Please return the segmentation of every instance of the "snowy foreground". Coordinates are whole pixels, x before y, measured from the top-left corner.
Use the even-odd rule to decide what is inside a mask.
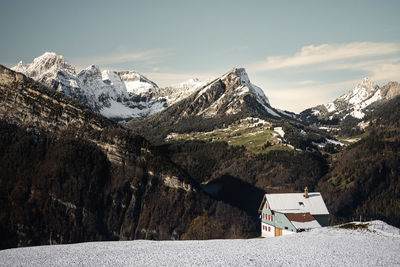
[[[373,221],[367,229],[357,230],[340,229],[335,227],[322,228],[307,232],[288,236],[265,239],[233,240],[185,241],[141,241],[99,242],[84,243],[69,245],[57,245],[12,249],[0,251],[0,266],[73,266],[77,265],[92,266],[208,266],[278,266],[282,265],[303,266],[400,266],[400,230],[379,221]]]

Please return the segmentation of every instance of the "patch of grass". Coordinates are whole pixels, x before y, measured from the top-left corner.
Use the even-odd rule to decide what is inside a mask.
[[[341,191],[343,191],[354,186],[354,180],[353,182],[350,176],[342,175],[338,175],[340,176],[334,176],[329,179],[330,182]]]
[[[184,134],[175,134],[173,139],[177,140],[199,140],[207,142],[226,142],[232,146],[244,146],[249,152],[257,154],[260,153],[267,153],[273,150],[280,150],[289,151],[294,148],[281,144],[281,140],[271,128],[271,124],[259,124],[247,121],[242,121],[239,123],[235,123],[224,129],[219,129],[209,132],[195,132]]]
[[[344,137],[339,136],[335,136],[338,140],[346,145],[349,145],[356,142],[360,141],[360,140],[369,136],[369,132],[365,131],[365,132],[359,135],[353,136]]]

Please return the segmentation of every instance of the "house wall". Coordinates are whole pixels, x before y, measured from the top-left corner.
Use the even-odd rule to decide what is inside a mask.
[[[267,201],[264,205],[263,210],[262,208],[261,219],[262,223],[267,224],[271,226],[275,226],[275,215],[272,215],[270,208],[269,210],[269,205]]]
[[[291,233],[295,233],[297,231],[296,229],[284,214],[276,212],[275,211],[273,215],[269,208],[269,204],[270,203],[266,202],[262,210],[261,217],[261,236],[266,237],[270,237],[275,235],[275,227],[282,229],[282,235]],[[265,230],[265,226],[270,227],[271,231],[267,231]]]
[[[329,215],[313,215],[313,216],[318,222],[322,227],[330,225],[329,224]]]
[[[263,223],[261,223],[261,234],[262,232],[261,236],[264,237],[274,237],[275,227],[271,225]]]
[[[286,215],[281,213],[275,212],[275,225],[276,227],[286,231],[297,232],[297,230],[289,220],[286,216]]]

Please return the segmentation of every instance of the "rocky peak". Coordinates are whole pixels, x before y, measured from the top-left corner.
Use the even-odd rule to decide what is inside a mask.
[[[382,97],[385,99],[391,99],[398,95],[400,95],[400,84],[397,82],[392,81],[390,82],[381,88]]]
[[[190,117],[199,116],[206,118],[210,118],[228,116],[247,113],[255,116],[281,118],[281,114],[286,115],[271,107],[268,99],[265,95],[262,89],[252,84],[244,68],[234,68],[223,75],[200,87],[192,94],[188,98],[185,104],[188,107],[179,107],[180,111],[184,110],[181,117],[186,119]]]
[[[347,102],[350,104],[357,104],[362,102],[374,95],[377,90],[379,88],[376,84],[375,82],[368,78],[363,78],[355,87],[342,97],[341,98],[342,100]]]
[[[120,71],[116,73],[119,75],[121,79],[124,83],[128,92],[143,96],[158,96],[158,93],[159,89],[158,85],[143,75],[135,71]]]
[[[206,83],[201,81],[197,78],[192,78],[194,79],[190,79],[178,84],[169,86],[164,88],[160,90],[160,97],[164,97],[169,105],[172,105],[189,96],[195,92],[198,89],[204,86]]]
[[[84,83],[90,78],[94,78],[102,80],[102,74],[99,68],[100,67],[98,67],[94,65],[90,65],[90,66],[83,70],[78,74],[78,76]]]
[[[229,87],[233,88],[238,94],[250,94],[254,95],[258,102],[265,107],[269,106],[270,104],[269,100],[264,93],[262,89],[258,87],[251,83],[247,73],[244,68],[239,68],[235,67],[228,73],[221,77],[221,81]]]
[[[137,72],[133,71],[116,72],[108,70],[102,70],[97,66],[91,65],[77,74],[74,67],[65,62],[65,57],[48,52],[34,59],[32,63],[25,66],[20,62],[13,70],[20,72],[52,89],[74,98],[86,105],[90,107],[93,111],[98,112],[107,117],[118,120],[146,116],[164,109],[165,99],[158,100],[158,87],[156,84]]]
[[[40,56],[35,58],[31,64],[23,65],[22,61],[19,62],[17,66],[13,67],[12,70],[17,71],[23,73],[28,76],[37,80],[42,80],[43,77],[51,75],[61,70],[64,70],[71,73],[75,73],[75,68],[70,65],[65,61],[64,57],[55,53],[51,52],[47,52]]]
[[[226,74],[221,77],[220,80],[231,87],[237,87],[241,85],[248,85],[250,82],[247,74],[244,68],[238,68],[236,67],[234,68]]]
[[[369,78],[363,78],[357,85],[342,96],[327,104],[321,105],[303,111],[299,114],[302,120],[313,124],[323,124],[332,125],[332,123],[339,123],[347,117],[350,116],[357,119],[364,119],[366,108],[370,111],[374,109],[374,107],[371,108],[371,104],[378,103],[383,100],[388,100],[400,94],[400,86],[398,82],[390,82],[381,88],[373,81]]]

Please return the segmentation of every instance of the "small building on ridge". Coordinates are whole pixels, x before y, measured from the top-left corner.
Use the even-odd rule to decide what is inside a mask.
[[[307,186],[304,193],[289,193],[265,194],[258,211],[260,213],[261,223],[261,229],[262,237],[269,237],[285,235],[319,227],[328,226],[328,220],[329,212],[321,195],[319,192],[308,193]]]

